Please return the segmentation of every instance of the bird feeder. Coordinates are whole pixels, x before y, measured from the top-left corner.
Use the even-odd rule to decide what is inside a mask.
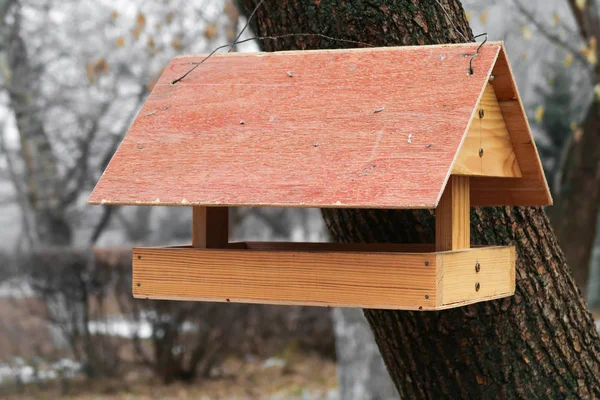
[[[421,310],[439,310],[513,295],[515,287],[515,248],[510,246],[470,247],[469,209],[475,206],[543,206],[552,202],[528,123],[502,43],[474,44],[256,53],[176,57],[166,68],[91,195],[89,203],[108,205],[181,206],[193,208],[192,245],[177,247],[139,248],[133,249],[133,293],[136,298]],[[419,245],[401,244],[230,242],[228,236],[228,207],[290,207],[404,209],[436,209],[436,243]]]

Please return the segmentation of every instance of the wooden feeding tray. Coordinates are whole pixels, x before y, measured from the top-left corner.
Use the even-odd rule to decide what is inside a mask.
[[[515,286],[515,251],[513,247],[470,247],[469,207],[475,206],[516,205],[541,206],[552,202],[535,146],[502,43],[472,44],[267,53],[238,53],[212,56],[182,80],[178,80],[204,56],[179,56],[168,65],[90,197],[90,204],[193,207],[193,244],[185,247],[137,248],[133,251],[133,296],[140,298],[424,310],[438,310],[513,295]],[[312,207],[323,208],[436,209],[436,243],[427,245],[389,244],[271,243],[230,243],[228,237],[228,207]],[[468,62],[476,52],[471,72]]]

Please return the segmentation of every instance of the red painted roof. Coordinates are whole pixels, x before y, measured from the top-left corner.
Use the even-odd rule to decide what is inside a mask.
[[[479,44],[262,53],[237,53],[213,56],[176,84],[171,84],[204,56],[184,56],[176,58],[168,65],[90,197],[89,202],[95,204],[198,205],[311,207],[435,208],[445,186],[452,164],[499,54],[504,53],[501,43],[486,43],[473,63],[475,74],[468,76],[469,54],[473,54]],[[506,197],[490,197],[485,178],[477,178],[489,203],[516,198],[523,187],[501,188]],[[515,90],[507,96],[518,97]],[[540,180],[537,168],[534,179]]]

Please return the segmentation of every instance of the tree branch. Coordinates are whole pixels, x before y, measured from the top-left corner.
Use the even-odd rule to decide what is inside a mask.
[[[596,10],[596,3],[592,1],[587,2],[585,6],[581,8],[577,5],[575,0],[567,0],[567,2],[575,19],[578,30],[583,40],[588,41],[595,36],[597,37],[598,25]]]
[[[517,8],[529,22],[535,26],[538,30],[547,40],[573,54],[574,58],[584,66],[586,70],[591,71],[590,65],[587,59],[583,56],[579,50],[566,40],[562,39],[559,35],[552,33],[550,28],[546,26],[536,19],[533,13],[518,0],[513,0],[513,2]]]

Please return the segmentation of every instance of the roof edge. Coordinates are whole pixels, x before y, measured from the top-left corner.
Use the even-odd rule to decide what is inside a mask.
[[[220,53],[215,53],[209,57],[233,57],[253,55],[259,55],[268,56],[285,53],[286,55],[290,55],[312,53],[336,53],[359,52],[370,52],[387,51],[395,49],[401,49],[404,51],[428,49],[460,47],[464,47],[466,48],[478,46],[481,44],[473,41],[467,43],[453,43],[430,45],[406,46],[378,46],[354,48],[323,49],[307,50],[287,50],[271,52],[242,52]],[[203,53],[199,54],[181,54],[174,57],[173,60],[181,58],[198,57],[206,57],[210,54]],[[488,41],[485,45],[496,45],[503,47],[505,42],[501,41]]]
[[[462,149],[465,139],[470,129],[472,123],[478,111],[476,106],[480,103],[493,70],[498,60],[501,51],[504,51],[504,41],[488,42],[499,46],[494,58],[494,60],[486,74],[483,84],[476,102],[473,108],[471,116],[464,131],[459,145],[449,169],[448,170],[442,186],[435,203],[436,209],[444,192],[453,169],[459,154]]]
[[[236,203],[232,204],[224,203],[214,203],[192,202],[185,201],[181,202],[163,202],[158,199],[154,201],[149,201],[129,200],[117,201],[101,200],[93,199],[91,195],[88,201],[88,205],[121,206],[160,206],[183,207],[256,207],[299,208],[324,208],[355,209],[359,208],[364,209],[432,209],[432,204],[418,204],[399,207],[391,205],[386,205],[385,207],[375,206],[370,207],[360,204],[344,204],[340,203],[326,204],[292,203]]]
[[[524,122],[526,126],[528,132],[535,152],[538,155],[537,160],[537,166],[541,173],[541,178],[545,189],[548,202],[548,206],[554,205],[552,195],[550,191],[544,170],[535,141],[533,137],[533,134],[524,106],[515,78],[511,64],[509,61],[507,52],[504,45],[504,42],[500,42],[501,50],[501,54],[505,57],[508,70],[512,79],[512,84],[516,99],[520,107],[520,111],[524,117]]]

